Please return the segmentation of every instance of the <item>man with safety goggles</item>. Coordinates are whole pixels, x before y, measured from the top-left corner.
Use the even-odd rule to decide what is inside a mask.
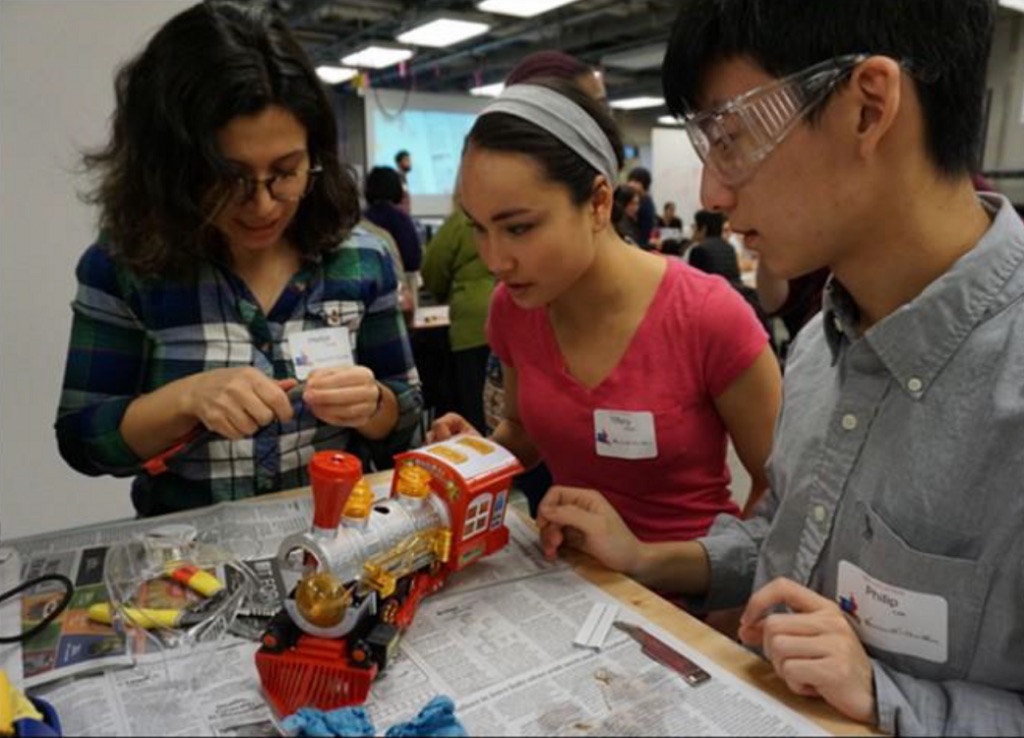
[[[640,544],[605,501],[594,493],[562,488],[544,499],[538,519],[549,555],[567,540],[652,587],[684,593],[709,610],[746,604],[738,636],[763,652],[794,693],[823,699],[850,717],[897,734],[1024,734],[1024,392],[1024,226],[1005,197],[976,194],[970,182],[980,148],[987,62],[996,14],[995,0],[686,0],[674,29],[663,69],[666,99],[683,123],[704,166],[701,187],[704,207],[724,212],[773,274],[790,279],[826,267],[832,272],[821,313],[800,332],[788,358],[783,405],[768,470],[771,487],[749,521],[720,516],[705,538],[692,542]]]

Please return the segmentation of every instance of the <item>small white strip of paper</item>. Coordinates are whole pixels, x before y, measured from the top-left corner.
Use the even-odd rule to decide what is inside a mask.
[[[576,636],[574,642],[576,646],[598,650],[602,648],[608,633],[619,612],[618,606],[611,604],[595,604],[592,608],[585,621]]]

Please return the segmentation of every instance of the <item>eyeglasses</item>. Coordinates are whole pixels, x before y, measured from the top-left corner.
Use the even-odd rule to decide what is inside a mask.
[[[703,163],[712,168],[722,183],[727,186],[737,186],[748,180],[767,157],[804,118],[827,98],[858,64],[868,58],[867,53],[837,57],[744,93],[709,111],[684,115],[683,122],[691,142]]]
[[[273,200],[281,202],[296,202],[306,196],[312,188],[316,175],[322,173],[322,166],[314,166],[307,169],[277,174],[263,179],[241,176],[228,180],[230,189],[229,202],[234,205],[243,205],[255,197],[259,186],[265,187],[269,195]]]

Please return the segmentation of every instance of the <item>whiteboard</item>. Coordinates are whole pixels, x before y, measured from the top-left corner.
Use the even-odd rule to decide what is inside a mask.
[[[702,165],[693,148],[684,130],[677,127],[658,127],[652,129],[652,193],[660,215],[666,201],[676,202],[678,216],[683,222],[685,231],[687,226],[692,223],[694,213],[701,208],[700,199],[700,188]]]

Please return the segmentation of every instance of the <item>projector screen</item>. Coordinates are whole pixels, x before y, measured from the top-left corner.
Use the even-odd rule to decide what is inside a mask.
[[[413,216],[444,216],[451,211],[451,198],[464,141],[478,113],[489,101],[472,96],[441,95],[370,88],[365,97],[367,166],[394,166],[395,153],[405,149],[411,154],[412,168],[408,178]]]

